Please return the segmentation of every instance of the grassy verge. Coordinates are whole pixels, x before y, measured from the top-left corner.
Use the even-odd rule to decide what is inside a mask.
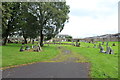
[[[51,59],[56,56],[59,52],[56,47],[56,46],[53,45],[49,46],[44,46],[42,49],[44,50],[41,52],[19,52],[19,50],[21,46],[21,44],[7,44],[6,46],[2,46],[2,67],[5,67],[14,65],[25,64],[29,63],[34,62],[42,61]],[[30,45],[32,44],[27,44]]]
[[[115,42],[117,45],[117,46],[112,46],[110,45],[112,45],[113,42],[111,42],[110,41],[109,46],[113,47],[111,48],[114,50],[115,54],[113,55],[101,53],[99,53],[99,49],[97,48],[93,48],[93,44],[89,43],[87,43],[81,42],[81,47],[79,47],[67,46],[68,49],[72,50],[72,51],[77,53],[87,58],[91,64],[91,77],[94,78],[118,78],[118,48],[118,44],[119,43]],[[88,46],[90,46],[90,48],[85,48]],[[103,46],[105,46],[104,44]]]

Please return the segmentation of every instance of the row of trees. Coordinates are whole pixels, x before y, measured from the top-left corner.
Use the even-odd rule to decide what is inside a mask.
[[[69,6],[65,4],[67,3],[65,2],[32,2],[13,2],[15,3],[9,2],[3,2],[2,5],[2,31],[3,45],[5,45],[7,40],[8,36],[15,35],[23,36],[25,44],[26,42],[27,44],[27,40],[25,39],[29,38],[33,39],[37,37],[38,36],[40,36],[40,45],[43,46],[43,39],[48,40],[52,38],[57,34],[63,30],[65,24],[68,20],[69,19],[68,14],[70,12],[69,10]]]

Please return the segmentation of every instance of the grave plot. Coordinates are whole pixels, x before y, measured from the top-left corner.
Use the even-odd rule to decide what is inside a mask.
[[[27,45],[26,46],[22,45],[19,51],[21,52],[25,51],[32,52],[38,52],[42,51],[42,48],[40,46],[40,45],[35,46],[37,45],[32,45],[31,47]]]

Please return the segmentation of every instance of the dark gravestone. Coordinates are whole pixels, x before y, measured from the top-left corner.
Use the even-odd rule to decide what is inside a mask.
[[[114,54],[114,53],[111,47],[110,48],[110,53],[108,54]]]
[[[113,49],[112,51],[111,47],[107,47],[106,55],[107,54],[114,54]]]
[[[106,53],[104,50],[104,49],[101,45],[100,49],[100,53]]]
[[[112,46],[116,46],[115,42],[114,44],[113,42]]]
[[[20,49],[20,52],[24,51],[24,48],[23,50],[24,46],[23,44]]]
[[[29,50],[31,48],[27,45],[25,49],[25,50]]]

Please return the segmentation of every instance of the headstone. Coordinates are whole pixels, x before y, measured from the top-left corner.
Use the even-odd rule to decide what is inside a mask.
[[[33,48],[34,48],[33,44],[32,47]]]
[[[24,51],[24,48],[23,50],[24,46],[23,44],[20,49],[20,52]]]
[[[35,45],[32,47],[35,48],[37,46]]]
[[[101,45],[100,49],[100,53],[106,53],[104,50],[104,49]]]
[[[108,54],[114,54],[114,52],[110,46],[110,53]]]
[[[76,47],[80,47],[80,43],[76,42]]]
[[[72,43],[70,44],[74,46],[74,43]]]
[[[104,45],[104,42],[102,42],[102,45]]]
[[[108,42],[107,41],[106,46],[108,46]]]
[[[111,47],[107,47],[106,55],[107,54],[114,54],[113,49],[112,51]]]
[[[96,44],[94,44],[93,48],[96,48]]]
[[[99,43],[98,48],[101,48],[101,43]]]
[[[25,49],[25,50],[29,50],[31,48],[27,45]]]
[[[40,50],[38,46],[35,46],[34,50],[35,52],[39,52]]]
[[[112,46],[116,46],[115,42],[114,44],[113,42]]]

